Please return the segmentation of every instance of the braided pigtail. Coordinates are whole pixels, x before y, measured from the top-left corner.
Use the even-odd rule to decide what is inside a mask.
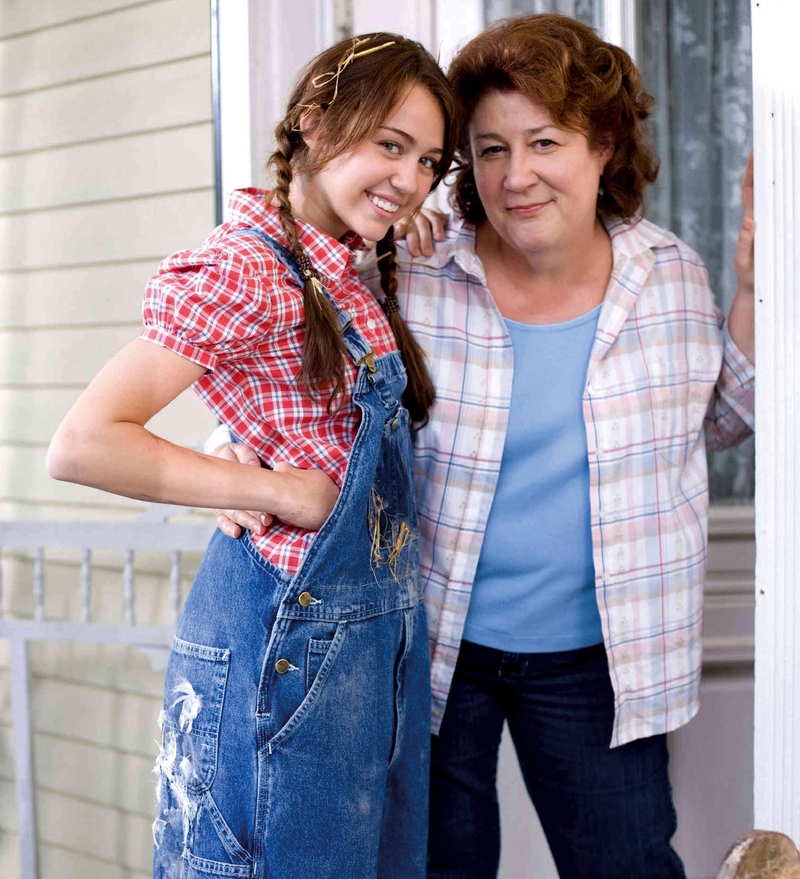
[[[316,400],[330,389],[327,405],[328,412],[335,411],[337,398],[343,393],[346,355],[334,309],[324,292],[316,273],[298,239],[296,221],[288,198],[293,175],[291,162],[300,134],[293,130],[286,119],[276,130],[277,149],[270,158],[269,165],[274,169],[276,181],[272,194],[286,239],[287,246],[297,260],[304,279],[305,332],[302,362],[299,379],[309,395]]]
[[[427,422],[429,410],[435,399],[435,389],[427,369],[424,353],[400,315],[397,297],[396,262],[396,250],[394,242],[393,227],[390,226],[385,236],[377,244],[378,265],[380,270],[381,287],[385,295],[384,310],[388,317],[397,344],[404,361],[408,377],[408,383],[404,396],[404,403],[409,412],[412,421],[419,425],[423,425]]]

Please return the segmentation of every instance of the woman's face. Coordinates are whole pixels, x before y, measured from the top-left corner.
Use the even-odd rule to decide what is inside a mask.
[[[568,257],[572,251],[570,245],[585,241],[594,229],[599,180],[613,149],[592,150],[584,134],[555,126],[548,110],[517,92],[489,91],[480,99],[469,123],[469,135],[477,190],[491,226],[506,243],[525,254],[549,253],[555,255],[562,252]]]

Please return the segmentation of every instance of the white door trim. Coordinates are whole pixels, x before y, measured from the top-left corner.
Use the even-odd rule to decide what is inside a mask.
[[[800,157],[800,64],[794,38],[800,26],[800,7],[780,0],[752,0],[754,115],[756,251],[756,358],[758,365],[756,480],[756,571],[754,799],[755,826],[784,832],[795,840],[800,839],[800,591],[800,464],[796,450],[800,435],[800,242],[800,175],[795,171]]]

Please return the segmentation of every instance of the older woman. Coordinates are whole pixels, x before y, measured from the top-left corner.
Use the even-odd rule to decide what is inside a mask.
[[[468,118],[454,195],[461,219],[429,258],[400,262],[397,278],[403,315],[428,354],[438,400],[415,445],[422,561],[433,658],[433,757],[428,879],[488,879],[497,873],[500,834],[495,779],[501,729],[507,720],[525,779],[562,879],[676,879],[685,873],[670,843],[676,824],[667,771],[666,733],[689,721],[698,708],[708,492],[705,452],[743,440],[753,425],[753,337],[752,220],[747,209],[736,255],[740,287],[726,324],[716,306],[701,259],[674,235],[640,218],[645,187],[658,173],[642,129],[651,102],[629,57],[579,22],[556,15],[534,15],[503,21],[472,40],[455,58],[449,74]],[[365,278],[378,291],[377,269],[365,269]],[[752,183],[742,190],[751,205]]]

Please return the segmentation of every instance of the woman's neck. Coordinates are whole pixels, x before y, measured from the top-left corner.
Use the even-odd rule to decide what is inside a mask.
[[[571,239],[566,248],[546,248],[523,252],[502,239],[487,221],[477,226],[476,251],[484,267],[488,287],[502,315],[511,319],[528,323],[554,323],[572,319],[586,313],[602,302],[611,272],[613,261],[610,239],[601,221],[597,217],[594,226],[585,236]]]

